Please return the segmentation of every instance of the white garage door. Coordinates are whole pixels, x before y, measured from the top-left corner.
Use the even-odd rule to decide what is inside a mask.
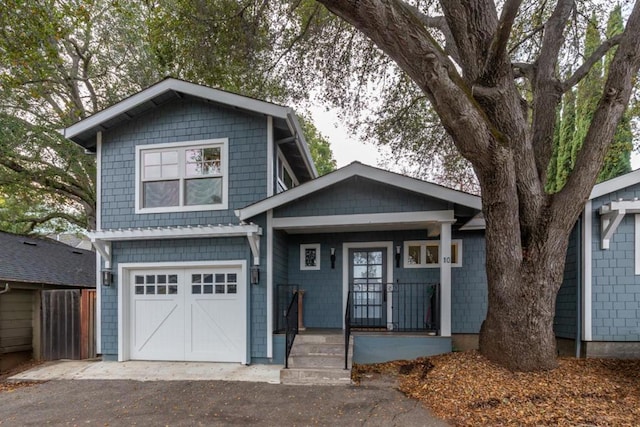
[[[138,270],[130,272],[131,316],[130,335],[131,339],[130,354],[131,359],[148,360],[243,362],[246,355],[246,288],[241,268],[223,268],[171,269]]]

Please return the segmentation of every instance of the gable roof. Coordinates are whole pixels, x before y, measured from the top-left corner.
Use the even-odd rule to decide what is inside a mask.
[[[6,281],[79,287],[95,287],[96,279],[96,256],[94,252],[74,248],[47,238],[35,238],[0,232],[0,281]]]
[[[333,172],[258,202],[236,211],[238,218],[243,221],[267,211],[281,206],[355,176],[360,176],[371,180],[428,196],[444,200],[474,209],[481,210],[481,197],[451,189],[425,181],[366,165],[356,161]]]
[[[594,186],[590,195],[589,200],[617,191],[630,186],[635,185],[640,183],[640,169],[638,169],[633,171],[597,184]]]
[[[300,124],[293,109],[288,107],[189,82],[182,80],[169,77],[62,130],[63,136],[90,150],[95,150],[95,134],[99,131],[108,130],[128,121],[170,101],[189,96],[245,111],[269,116],[274,118],[274,126],[281,128],[294,138],[295,143],[301,155],[300,159],[308,171],[311,178],[318,176]]]

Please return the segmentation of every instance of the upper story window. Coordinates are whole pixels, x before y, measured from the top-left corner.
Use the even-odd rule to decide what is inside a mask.
[[[423,241],[404,241],[404,268],[438,268],[440,265],[440,242],[436,240],[427,240]],[[462,266],[462,240],[451,240],[451,263],[452,267],[458,267]]]
[[[288,189],[291,189],[299,184],[288,163],[281,152],[278,149],[277,164],[277,192],[279,193]]]
[[[227,209],[228,172],[227,139],[217,140],[193,141],[169,144],[136,146],[136,213],[146,213],[203,210],[212,209]]]

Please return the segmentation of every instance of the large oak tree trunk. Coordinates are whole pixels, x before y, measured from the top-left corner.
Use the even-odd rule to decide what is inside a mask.
[[[329,9],[365,34],[406,72],[427,96],[460,153],[472,163],[480,182],[486,227],[486,267],[488,283],[488,313],[480,332],[480,350],[488,358],[511,369],[525,371],[551,369],[557,366],[553,326],[556,296],[561,284],[569,235],[590,194],[619,120],[629,100],[634,78],[640,67],[640,2],[636,2],[609,69],[602,96],[572,171],[564,188],[554,194],[545,194],[546,172],[551,153],[557,109],[562,95],[579,81],[598,58],[590,58],[564,83],[557,75],[558,63],[566,29],[575,3],[571,0],[558,0],[543,27],[543,37],[534,63],[519,65],[531,88],[532,102],[526,102],[514,82],[515,76],[507,48],[512,25],[522,3],[518,0],[505,0],[499,17],[494,2],[483,0],[448,0],[440,2],[447,28],[444,32],[447,42],[455,44],[456,65],[426,29],[431,19],[401,0],[318,0]],[[601,49],[601,56],[612,44]]]

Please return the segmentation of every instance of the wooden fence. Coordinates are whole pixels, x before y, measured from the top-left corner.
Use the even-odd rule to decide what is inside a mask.
[[[42,359],[47,360],[70,359],[84,359],[96,357],[95,334],[95,305],[96,299],[95,290],[84,289],[82,290],[48,290],[42,292],[41,311],[41,337]]]

